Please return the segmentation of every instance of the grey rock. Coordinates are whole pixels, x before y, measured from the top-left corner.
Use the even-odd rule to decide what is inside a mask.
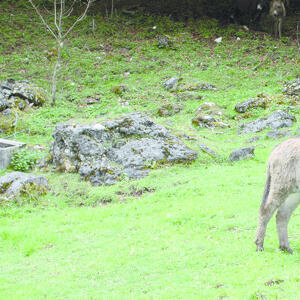
[[[172,78],[163,83],[163,86],[166,90],[173,89],[176,85],[179,80],[179,78],[173,77]]]
[[[170,103],[162,106],[158,109],[157,114],[162,117],[172,116],[178,113],[182,110],[182,105],[174,104]]]
[[[10,104],[8,100],[3,97],[2,99],[1,96],[1,91],[0,94],[0,112],[5,110],[6,109],[10,107]]]
[[[237,161],[243,159],[250,158],[254,156],[254,151],[255,147],[251,147],[251,146],[249,147],[243,147],[235,150],[230,154],[229,159],[231,161]]]
[[[246,140],[245,142],[247,143],[251,143],[256,142],[262,137],[260,136],[255,136],[251,138]]]
[[[284,137],[293,135],[293,132],[290,130],[272,130],[274,131],[270,131],[265,135],[269,138],[274,139],[278,139]]]
[[[249,110],[255,108],[261,107],[262,108],[266,108],[267,102],[267,98],[265,97],[259,97],[255,98],[251,98],[237,104],[236,103],[235,110],[240,113],[244,113]]]
[[[24,110],[26,106],[24,102],[25,101],[21,101],[18,105],[18,107],[20,110]]]
[[[294,115],[278,110],[268,117],[264,118],[261,118],[251,122],[244,123],[239,125],[238,130],[238,134],[245,134],[258,132],[263,130],[266,128],[277,129],[285,127],[289,127],[293,126],[293,122],[296,120]]]
[[[189,136],[185,134],[180,133],[179,135],[182,139],[186,140],[195,141],[198,139],[195,137]]]
[[[288,95],[292,95],[299,96],[300,94],[300,78],[296,78],[294,81],[290,81],[286,82],[284,86],[283,93],[287,94]]]
[[[31,184],[29,185],[34,185],[39,187],[44,191],[48,190],[49,189],[47,179],[44,177],[21,172],[14,172],[10,173],[0,177],[0,197],[3,196],[10,198],[15,196],[19,194],[25,186],[26,185]]]
[[[8,116],[10,116],[12,114],[12,110],[9,108],[8,108],[3,111],[3,115]]]
[[[211,102],[206,102],[202,103],[198,109],[197,108],[196,114],[204,112],[209,115],[216,116],[222,116],[223,114],[223,112],[220,106],[215,103]]]
[[[196,115],[192,120],[192,124],[197,125],[195,126],[210,128],[217,127],[226,128],[224,127],[229,127],[229,125],[221,121],[210,115],[204,114],[198,111]]]
[[[193,79],[191,80],[184,80],[184,82],[177,87],[177,90],[181,92],[193,91],[202,90],[211,90],[215,91],[217,90],[216,86],[213,85],[208,83],[203,82],[199,82],[198,80]]]
[[[214,151],[204,144],[199,144],[199,148],[204,152],[214,157],[218,157],[218,154],[214,152]]]
[[[168,48],[172,46],[172,41],[166,36],[162,37],[161,36],[158,40],[157,45],[159,48]]]
[[[195,100],[199,101],[203,99],[203,96],[198,94],[196,91],[185,91],[187,92],[182,92],[177,94],[176,96],[178,101],[184,101]]]
[[[105,120],[100,124],[92,124],[88,125],[80,124],[58,124],[53,133],[54,141],[51,151],[53,155],[53,163],[56,168],[63,171],[74,172],[79,172],[82,179],[89,180],[93,185],[112,184],[125,177],[137,179],[148,175],[150,169],[155,166],[191,161],[197,159],[197,153],[186,146],[164,126],[155,123],[154,120],[140,113],[133,113],[131,114],[123,115],[116,119],[110,120]]]
[[[44,90],[29,82],[25,80],[16,82],[13,80],[9,79],[5,82],[0,83],[0,111],[10,108],[16,105],[21,109],[24,109],[26,105],[30,104],[35,106],[39,106],[43,105],[43,103],[47,101],[47,96]]]
[[[12,89],[11,92],[11,96],[15,96],[28,100],[28,102],[33,104],[35,106],[39,106],[43,105],[44,102],[47,101],[47,97],[45,92],[44,90],[25,80],[21,81],[19,81],[14,84]]]

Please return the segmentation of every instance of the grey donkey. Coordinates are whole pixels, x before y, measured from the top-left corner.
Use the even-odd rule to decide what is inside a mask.
[[[274,26],[274,34],[276,39],[277,39],[279,35],[279,39],[280,39],[282,34],[282,23],[283,19],[286,15],[286,10],[285,6],[284,1],[280,0],[272,0],[272,1],[270,4],[270,9],[269,13],[272,18],[273,18]]]
[[[273,214],[277,210],[276,220],[280,249],[287,252],[292,253],[288,239],[288,233],[287,226],[292,213],[296,208],[300,202],[300,136],[286,140],[275,147],[271,153],[268,160],[267,171],[267,179],[265,185],[262,201],[259,214],[259,222],[256,234],[255,242],[257,246],[257,251],[263,251],[264,239],[267,225]]]

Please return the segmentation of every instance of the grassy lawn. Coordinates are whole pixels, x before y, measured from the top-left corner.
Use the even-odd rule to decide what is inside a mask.
[[[289,226],[290,242],[295,254],[288,255],[279,251],[274,217],[268,226],[264,252],[258,254],[253,243],[265,177],[266,160],[271,150],[279,141],[265,138],[266,131],[260,132],[254,158],[234,163],[228,161],[229,154],[235,149],[246,145],[245,141],[254,135],[237,135],[237,124],[269,115],[274,111],[292,106],[290,111],[299,119],[299,104],[282,94],[283,82],[299,77],[300,57],[294,35],[287,37],[280,43],[266,33],[246,32],[237,26],[219,27],[216,21],[209,20],[193,22],[187,26],[164,17],[136,17],[130,26],[124,16],[109,21],[97,15],[95,37],[90,28],[91,16],[79,24],[70,37],[63,53],[63,64],[59,74],[57,106],[53,107],[49,103],[38,109],[29,109],[20,113],[16,129],[18,141],[25,142],[30,146],[41,145],[43,155],[48,152],[55,124],[72,119],[76,122],[91,122],[102,116],[109,118],[126,112],[143,111],[176,134],[181,133],[197,138],[186,142],[193,149],[199,151],[199,158],[191,165],[176,165],[152,170],[149,176],[140,180],[124,180],[112,186],[93,187],[89,182],[80,181],[79,175],[37,170],[33,171],[48,178],[51,190],[37,200],[26,199],[0,207],[0,299],[276,299],[298,299],[300,284],[299,266],[300,258],[300,216],[296,211]],[[2,1],[0,16],[0,46],[0,82],[9,78],[30,80],[50,92],[50,81],[54,60],[47,57],[47,53],[55,44],[31,9]],[[215,102],[223,108],[229,128],[205,129],[195,127],[190,123],[202,102]],[[194,79],[216,85],[218,91],[196,91],[202,100],[191,98],[179,100],[177,93],[164,90],[161,84],[171,77],[179,77],[190,82]],[[261,93],[267,94],[271,100],[266,110],[254,109],[245,119],[234,111],[235,104]],[[170,117],[161,117],[156,113],[161,105],[181,102],[184,110]],[[205,143],[220,155],[217,160],[199,150],[199,143]],[[158,48],[158,39],[167,33],[173,44],[171,48]],[[113,87],[124,85],[129,89],[121,95],[114,94]],[[0,128],[15,121],[0,115]],[[100,98],[96,104],[88,105],[86,101],[88,97]],[[14,130],[0,132],[0,139],[13,134]],[[219,45],[213,41],[221,35],[223,40]],[[12,170],[0,170],[0,176]],[[292,130],[296,131],[299,126],[296,122]]]

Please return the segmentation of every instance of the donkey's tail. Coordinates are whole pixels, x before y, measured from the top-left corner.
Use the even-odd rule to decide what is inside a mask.
[[[267,177],[267,179],[265,184],[264,191],[262,199],[262,201],[261,205],[260,210],[263,210],[264,208],[269,195],[270,189],[271,180],[271,176],[270,171],[268,166]]]

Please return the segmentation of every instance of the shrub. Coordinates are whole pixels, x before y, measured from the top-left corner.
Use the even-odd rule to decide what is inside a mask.
[[[14,152],[11,160],[11,164],[10,164],[13,170],[26,172],[27,171],[28,171],[33,167],[36,162],[40,157],[39,153],[30,151],[26,149],[21,150],[17,151]]]

